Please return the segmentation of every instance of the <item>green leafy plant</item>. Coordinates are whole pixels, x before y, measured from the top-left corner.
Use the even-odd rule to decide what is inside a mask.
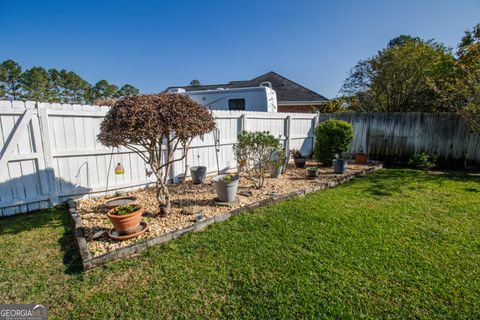
[[[316,140],[314,150],[314,156],[317,161],[321,162],[325,165],[331,165],[336,155],[339,158],[345,155],[348,150],[353,139],[353,128],[351,124],[347,122],[339,120],[332,120],[323,121],[316,129],[315,134]]]
[[[437,159],[435,156],[429,155],[423,152],[419,154],[415,154],[409,159],[408,164],[419,169],[426,170],[428,170],[436,166]]]
[[[309,167],[305,170],[310,171],[317,171],[320,169],[317,167]]]
[[[285,163],[286,159],[286,157],[284,153],[284,150],[281,150],[280,153],[274,153],[272,156],[272,165],[274,168],[278,168],[282,167]]]
[[[125,205],[117,208],[114,212],[117,215],[124,215],[132,213],[140,209],[140,206],[136,205]]]
[[[236,160],[242,165],[242,169],[247,173],[247,179],[251,180],[256,188],[262,188],[265,180],[265,174],[268,172],[278,164],[279,157],[282,153],[282,149],[279,140],[267,131],[263,132],[251,132],[243,131],[238,137],[238,142],[233,147]]]
[[[228,174],[224,176],[221,181],[226,182],[224,183],[228,183],[237,179],[238,179],[238,175],[232,174]]]
[[[301,150],[296,149],[292,149],[291,151],[290,149],[290,152],[292,156],[294,159],[301,158],[303,157],[300,151]]]

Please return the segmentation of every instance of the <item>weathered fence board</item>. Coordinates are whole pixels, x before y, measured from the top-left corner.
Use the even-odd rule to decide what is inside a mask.
[[[149,168],[139,156],[124,148],[108,148],[99,143],[96,138],[99,132],[100,124],[109,108],[96,106],[40,103],[15,101],[0,101],[0,150],[8,150],[9,158],[1,156],[0,160],[6,163],[5,167],[0,167],[0,216],[10,215],[44,208],[74,196],[112,192],[119,189],[129,189],[147,185],[155,182],[154,175],[147,175]],[[194,139],[189,152],[188,160],[189,166],[200,165],[207,166],[208,174],[235,168],[236,163],[231,150],[241,130],[260,131],[269,131],[280,138],[283,143],[291,139],[291,147],[297,147],[305,154],[311,154],[313,141],[311,124],[315,121],[315,114],[298,114],[226,111],[213,111],[218,131],[218,154],[216,151],[214,138],[212,133]],[[177,161],[171,171],[171,180],[176,181],[184,175],[184,162]],[[13,142],[9,142],[10,137],[22,120],[25,113],[32,117],[22,124],[23,130]],[[114,170],[117,163],[122,163],[125,169],[125,175],[115,175]],[[291,117],[291,129],[287,129],[287,117]],[[175,155],[181,156],[183,152],[180,148]],[[216,155],[218,155],[218,169]]]
[[[351,154],[361,151],[368,153],[371,158],[396,162],[405,162],[412,154],[423,152],[437,156],[443,164],[460,165],[480,165],[480,136],[470,131],[464,120],[452,113],[341,113],[339,114],[320,114],[319,120],[323,121],[333,118],[351,122],[354,128],[354,139],[351,150]]]

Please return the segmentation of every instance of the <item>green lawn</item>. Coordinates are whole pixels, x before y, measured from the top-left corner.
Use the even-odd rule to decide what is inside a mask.
[[[480,178],[463,174],[425,174],[419,171],[390,169],[377,172],[339,187],[243,214],[224,223],[215,225],[204,232],[185,236],[164,246],[151,249],[137,258],[109,264],[87,273],[80,272],[78,259],[68,227],[69,221],[64,208],[0,219],[0,303],[49,303],[51,318],[323,318],[327,319],[390,318],[430,318],[480,319]]]

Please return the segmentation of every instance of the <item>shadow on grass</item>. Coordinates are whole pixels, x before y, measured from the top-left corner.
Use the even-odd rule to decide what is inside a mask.
[[[28,237],[28,233],[40,231],[42,229],[50,229],[52,232],[41,232],[47,236],[56,237],[59,235],[53,230],[56,228],[62,228],[62,233],[57,242],[63,253],[62,261],[65,267],[65,273],[70,274],[77,274],[83,271],[80,258],[71,227],[67,209],[63,206],[58,206],[53,208],[7,217],[0,218],[0,237],[7,235],[15,235],[22,234],[18,241],[22,241],[24,237]],[[23,241],[17,245],[26,245]]]

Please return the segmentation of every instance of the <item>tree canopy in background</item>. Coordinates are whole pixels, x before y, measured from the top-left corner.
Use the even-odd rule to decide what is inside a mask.
[[[450,90],[446,90],[440,91],[446,96],[445,100],[451,102],[452,108],[458,112],[462,117],[468,121],[472,129],[480,134],[480,24],[477,24],[471,31],[467,31],[459,44],[457,53],[458,57],[457,62],[457,75],[454,80]]]
[[[116,99],[139,94],[139,90],[132,85],[128,84],[123,85],[120,89],[116,85],[112,84],[105,80],[100,80],[93,86],[73,71],[68,71],[64,69],[58,70],[54,68],[47,70],[42,67],[34,67],[23,72],[21,66],[13,60],[6,60],[0,64],[0,99],[27,100],[64,103],[78,103],[78,104],[103,102],[109,99]]]
[[[468,122],[473,131],[480,132],[480,23],[470,30],[466,31],[457,48],[455,54],[442,44],[430,40],[426,41],[419,38],[406,35],[402,35],[391,40],[386,47],[370,58],[358,62],[356,66],[352,69],[341,90],[345,96],[335,99],[336,104],[346,101],[350,111],[375,112],[456,112]]]
[[[21,66],[12,60],[6,60],[0,64],[0,83],[3,88],[5,88],[3,94],[16,99],[20,98],[20,87],[21,75],[22,71],[21,70]]]
[[[201,84],[199,80],[195,79],[193,79],[192,81],[191,79],[190,86],[200,86]]]
[[[455,58],[449,50],[441,44],[431,41],[425,41],[415,37],[403,35],[391,40],[388,46],[369,59],[359,61],[357,65],[353,68],[341,91],[348,96],[356,96],[352,109],[356,111],[375,112],[419,112],[448,111],[448,107],[444,105],[443,101],[439,94],[432,88],[431,83],[439,83],[447,81],[455,73]]]

